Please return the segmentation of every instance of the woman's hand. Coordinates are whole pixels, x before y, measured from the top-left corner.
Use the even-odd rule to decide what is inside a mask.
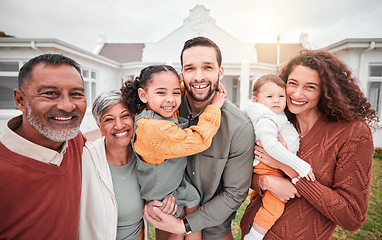
[[[287,149],[288,149],[287,145],[282,136],[279,131],[278,133],[278,137],[277,137],[279,142]]]
[[[270,191],[276,198],[285,203],[292,199],[296,196],[301,197],[300,192],[299,194],[297,190],[290,181],[289,179],[281,177],[268,175],[263,175],[259,176],[259,184],[261,189],[264,190]]]
[[[254,150],[255,158],[255,159],[260,161],[265,164],[273,168],[282,170],[285,174],[289,176],[291,179],[298,176],[298,173],[290,167],[276,160],[266,153],[266,152],[262,147],[262,145],[260,141],[257,141],[255,147],[255,152]]]
[[[151,217],[148,213],[148,208],[147,203],[144,208],[144,216],[146,220],[150,223],[156,228],[169,232],[177,234],[183,234],[186,232],[183,221],[179,218],[175,218],[174,216],[163,213],[159,208],[155,207],[154,206],[153,211],[158,218],[160,220],[157,220]]]
[[[255,159],[260,161],[269,166],[273,168],[278,169],[281,167],[281,163],[270,156],[268,155],[262,147],[262,145],[260,141],[257,141],[255,147],[255,152],[254,150],[255,158]]]
[[[310,181],[315,181],[315,179],[316,181],[315,176],[312,169],[310,169],[310,170],[306,177],[305,178]],[[278,131],[278,140],[284,147],[288,149],[287,146],[287,145],[282,136]]]
[[[173,215],[175,214],[177,210],[177,206],[175,203],[175,197],[172,196],[172,195],[162,200],[164,201],[154,200],[147,203],[146,202],[147,211],[151,218],[156,219],[154,220],[160,221],[161,219],[157,216],[153,210],[154,207],[159,208],[163,214]]]

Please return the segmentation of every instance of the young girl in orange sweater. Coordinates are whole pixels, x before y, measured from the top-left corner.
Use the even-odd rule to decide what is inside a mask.
[[[185,177],[185,170],[187,162],[186,156],[192,155],[206,150],[211,144],[212,139],[219,128],[221,115],[220,110],[227,93],[223,90],[216,92],[211,103],[200,116],[198,125],[187,128],[188,120],[178,117],[177,112],[181,102],[181,84],[179,76],[173,67],[166,65],[148,66],[142,70],[139,77],[134,81],[127,81],[121,89],[123,98],[132,114],[138,114],[135,118],[135,132],[132,139],[134,150],[138,157],[137,174],[141,189],[142,198],[148,202],[154,200],[162,200],[172,194],[178,207],[175,217],[182,217],[196,210],[199,206],[200,197],[197,191]],[[187,235],[185,239],[201,239],[201,231]],[[171,234],[170,239],[184,239],[183,235]]]

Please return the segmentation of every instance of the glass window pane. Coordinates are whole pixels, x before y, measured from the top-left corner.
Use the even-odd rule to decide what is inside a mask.
[[[84,78],[89,78],[89,71],[87,70],[82,70],[82,74]]]
[[[369,86],[369,89],[368,100],[370,103],[373,109],[375,109],[378,116],[380,114],[381,108],[380,103],[381,105],[381,99],[382,95],[381,88],[381,82],[371,82]]]
[[[237,103],[237,89],[235,86],[232,90],[232,101],[233,103]]]
[[[91,91],[92,95],[91,99],[92,97],[92,101],[91,105],[93,103],[97,95],[96,83],[94,82],[92,82],[91,85]]]
[[[248,95],[251,99],[252,97],[252,90],[253,80],[250,80],[249,83],[249,89],[248,87],[249,91],[249,95]]]
[[[89,83],[88,81],[84,81],[84,87],[86,100],[88,105],[90,106],[91,104],[90,100],[89,102],[90,98]]]
[[[16,105],[14,102],[13,93],[13,89],[18,88],[18,77],[17,77],[0,76],[0,109],[17,109]]]
[[[371,77],[382,77],[382,65],[380,66],[370,66],[370,70],[369,75]]]
[[[96,72],[92,71],[91,72],[91,77],[92,79],[96,79]]]
[[[18,62],[0,62],[0,71],[14,71],[18,72],[19,70],[19,66]]]

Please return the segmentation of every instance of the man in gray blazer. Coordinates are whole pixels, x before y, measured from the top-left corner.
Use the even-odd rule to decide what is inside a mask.
[[[221,125],[211,144],[210,148],[203,152],[189,157],[187,171],[192,183],[197,189],[201,197],[201,208],[181,219],[177,219],[170,215],[166,215],[155,207],[154,211],[161,220],[152,218],[145,212],[146,217],[156,228],[177,234],[195,232],[202,230],[203,239],[233,239],[231,228],[231,223],[235,216],[238,209],[247,196],[251,180],[254,145],[254,136],[252,124],[243,112],[230,102],[226,100],[221,109]],[[198,117],[210,103],[224,74],[224,70],[221,65],[222,59],[220,50],[214,42],[203,36],[187,40],[181,53],[182,77],[187,92],[183,97],[181,106],[179,110],[181,116],[189,119],[191,125],[197,125]],[[157,235],[157,239],[167,239],[163,232]]]

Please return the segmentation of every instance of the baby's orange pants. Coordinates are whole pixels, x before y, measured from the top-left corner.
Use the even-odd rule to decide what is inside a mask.
[[[284,211],[285,204],[279,200],[270,192],[266,191],[262,199],[263,205],[258,211],[255,216],[254,221],[261,226],[269,230],[279,218],[280,218]],[[284,176],[284,173],[280,170],[275,169],[270,167],[265,164],[260,162],[259,164],[254,167],[253,172],[257,174],[264,175],[280,176]],[[254,191],[251,192],[250,201],[251,201],[259,194]]]

